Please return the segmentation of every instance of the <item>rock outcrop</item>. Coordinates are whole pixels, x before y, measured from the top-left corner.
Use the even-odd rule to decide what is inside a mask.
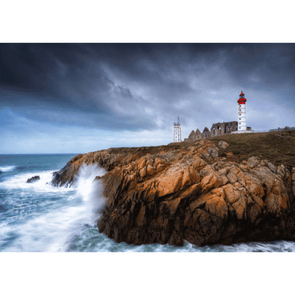
[[[29,183],[32,183],[37,181],[40,180],[40,176],[36,176],[32,177],[26,180],[28,181],[25,182]]]
[[[139,244],[156,243],[176,245],[183,245],[185,240],[198,246],[217,243],[227,244],[250,241],[267,241],[279,239],[291,240],[295,238],[294,198],[295,192],[295,166],[292,170],[282,165],[277,167],[266,160],[254,156],[240,163],[230,161],[225,157],[220,157],[220,149],[225,149],[228,143],[220,142],[217,146],[209,141],[201,141],[186,149],[172,146],[154,148],[112,149],[76,156],[61,170],[55,174],[52,183],[56,185],[70,185],[74,183],[80,166],[84,163],[89,164],[97,163],[108,171],[101,179],[104,186],[104,196],[107,200],[102,216],[98,222],[98,230],[118,242],[124,242],[132,244]]]

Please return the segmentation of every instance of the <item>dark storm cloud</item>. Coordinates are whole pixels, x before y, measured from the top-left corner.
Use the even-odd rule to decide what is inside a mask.
[[[36,121],[104,128],[114,130],[136,130],[162,128],[180,115],[184,124],[190,119],[203,121],[210,115],[219,120],[226,120],[220,114],[227,109],[214,104],[215,100],[226,100],[231,95],[226,93],[234,88],[240,91],[242,87],[269,92],[282,88],[280,98],[284,103],[293,99],[294,81],[294,44],[0,44],[0,68],[4,76],[0,83],[1,107],[7,107],[19,114]]]
[[[101,59],[93,58],[89,53],[86,46],[77,45],[43,44],[10,45],[2,44],[1,49],[1,68],[4,74],[1,82],[2,105],[15,109],[21,114],[25,114],[32,119],[62,123],[92,126],[99,126],[109,128],[122,128],[132,129],[136,128],[153,127],[152,121],[148,124],[147,118],[135,117],[131,123],[129,117],[115,110],[120,104],[120,100],[127,107],[132,105],[131,116],[136,109],[139,115],[138,101],[132,95],[129,89],[114,84],[106,75],[100,65]],[[118,106],[112,106],[112,102]],[[102,46],[102,54],[104,49]]]
[[[228,50],[225,54],[226,57],[225,62],[225,68],[230,74],[233,77],[237,80],[246,83],[253,82],[253,76],[259,78],[259,83],[250,85],[254,87],[262,87],[273,88],[279,86],[282,82],[289,83],[295,83],[295,78],[294,72],[295,62],[294,56],[295,50],[295,44],[237,44]]]

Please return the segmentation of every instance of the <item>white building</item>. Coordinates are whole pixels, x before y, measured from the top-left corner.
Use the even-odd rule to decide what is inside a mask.
[[[246,120],[246,105],[247,99],[244,97],[245,95],[242,90],[240,96],[239,94],[238,105],[238,131],[231,133],[249,133],[253,132],[249,126],[247,129]]]
[[[179,116],[178,118],[178,123],[174,123],[174,129],[173,138],[173,142],[181,142],[181,127],[179,121]]]

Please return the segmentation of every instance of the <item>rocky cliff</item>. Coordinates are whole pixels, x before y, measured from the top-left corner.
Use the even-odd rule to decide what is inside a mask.
[[[79,168],[83,163],[90,164],[97,163],[108,171],[101,179],[104,187],[104,196],[107,200],[102,216],[97,224],[99,231],[118,242],[124,242],[132,244],[167,243],[174,245],[183,245],[185,240],[198,246],[217,243],[228,244],[237,242],[256,241],[265,241],[281,239],[291,240],[295,238],[294,200],[295,192],[295,168],[286,167],[282,165],[276,166],[265,159],[257,157],[251,157],[241,162],[231,160],[230,153],[226,153],[227,142],[220,142],[216,144],[210,141],[199,141],[188,147],[174,146],[168,146],[149,148],[113,149],[78,155],[68,162],[65,167],[55,174],[52,181],[52,185],[72,185],[75,181]]]

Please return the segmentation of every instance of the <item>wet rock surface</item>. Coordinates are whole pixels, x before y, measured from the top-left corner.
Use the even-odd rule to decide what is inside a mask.
[[[225,157],[219,156],[222,149],[226,146],[226,141],[216,145],[209,141],[202,141],[186,149],[180,147],[151,149],[144,148],[122,149],[112,149],[76,156],[62,169],[53,176],[52,185],[72,185],[75,181],[79,169],[82,164],[98,164],[108,171],[101,179],[104,189],[104,196],[107,200],[102,216],[97,223],[99,231],[118,242],[124,242],[137,245],[142,244],[156,243],[176,245],[183,245],[185,240],[198,246],[217,243],[222,244],[251,241],[268,241],[281,239],[294,240],[295,236],[294,202],[295,188],[295,167],[290,169],[282,165],[278,167],[267,161],[256,157],[252,157],[241,163],[230,161]]]
[[[25,182],[29,183],[32,183],[37,181],[40,180],[40,176],[36,176],[32,177],[26,180],[28,181]]]

